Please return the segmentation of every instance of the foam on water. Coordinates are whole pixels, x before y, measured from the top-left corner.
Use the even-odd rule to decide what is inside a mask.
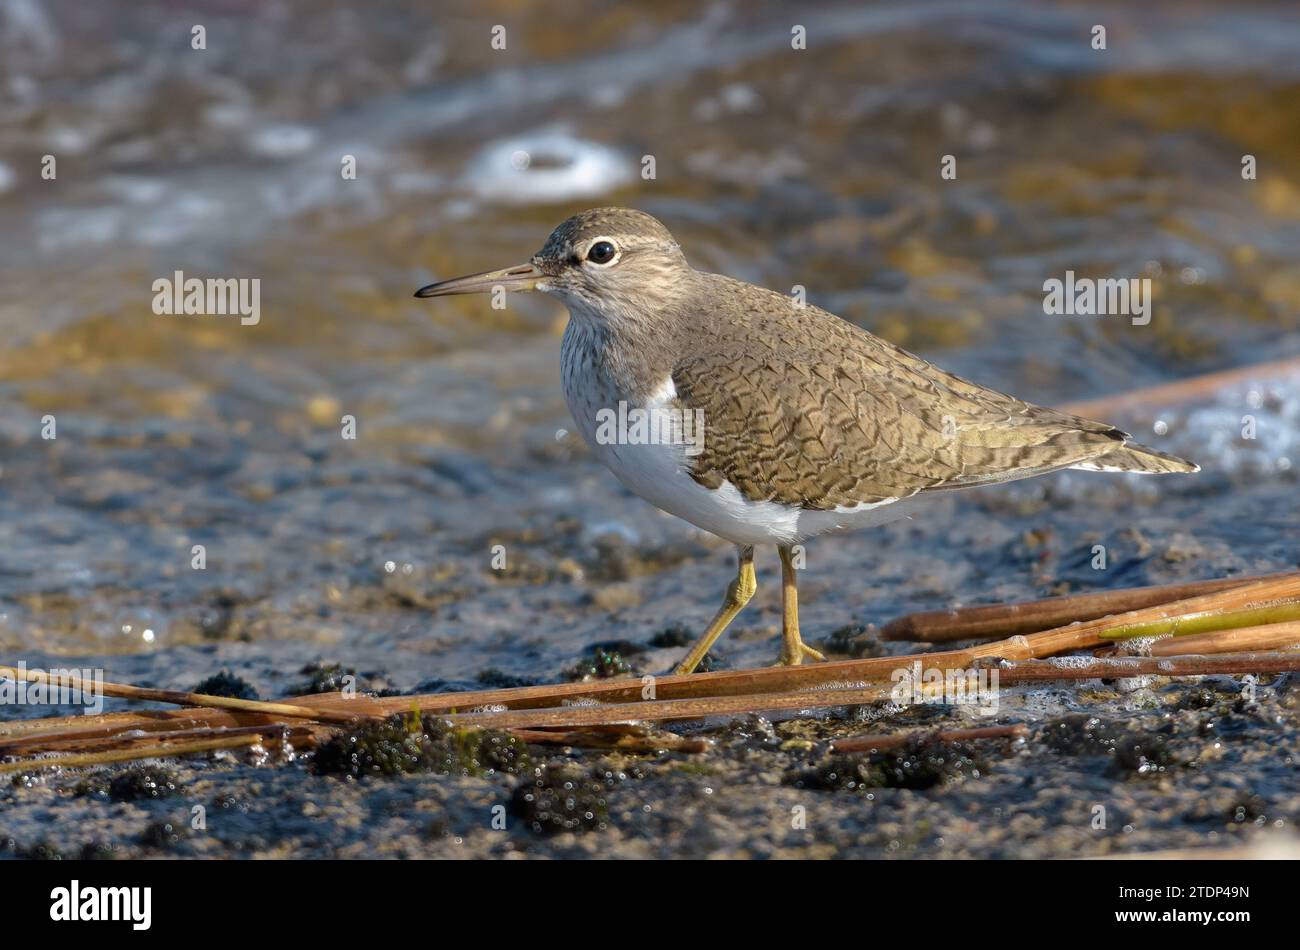
[[[292,124],[279,124],[256,129],[249,133],[247,143],[250,150],[259,155],[271,158],[287,158],[301,154],[309,150],[318,141],[318,135],[315,130],[305,126]]]
[[[1130,693],[1145,689],[1153,685],[1158,680],[1156,676],[1148,674],[1138,676],[1121,678],[1115,681],[1115,688],[1122,693]]]
[[[632,180],[633,172],[631,160],[611,147],[577,137],[562,129],[550,129],[497,141],[484,148],[470,164],[463,179],[466,186],[484,200],[521,204],[552,203],[607,194]]]
[[[1068,670],[1085,669],[1090,666],[1095,662],[1095,658],[1090,656],[1080,655],[1073,655],[1069,656],[1060,656],[1047,658],[1046,662],[1055,667]]]

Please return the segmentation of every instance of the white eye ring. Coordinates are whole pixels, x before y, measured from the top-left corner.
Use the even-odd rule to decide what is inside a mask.
[[[598,267],[608,267],[614,265],[620,260],[622,251],[618,244],[608,237],[597,237],[588,243],[582,255],[582,261]],[[600,261],[596,260],[591,257],[592,250],[602,243],[607,244],[613,249],[613,254],[608,260]]]

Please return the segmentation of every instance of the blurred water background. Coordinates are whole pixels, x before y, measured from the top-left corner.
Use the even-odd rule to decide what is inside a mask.
[[[487,670],[553,679],[594,641],[645,641],[676,623],[694,632],[709,618],[731,572],[729,548],[625,493],[571,435],[557,377],[562,308],[544,299],[415,301],[411,291],[430,280],[523,261],[568,214],[598,204],[634,205],[663,219],[697,265],[785,291],[803,284],[810,300],[970,378],[1045,404],[1096,398],[1219,369],[1300,354],[1300,10],[1290,3],[741,3],[435,2],[0,0],[0,648],[6,658],[110,654],[112,675],[186,688],[218,663],[238,669],[268,693],[283,691],[300,663],[323,657],[377,672],[373,683],[408,689],[432,677],[465,682]],[[1292,378],[1234,386],[1194,406],[1145,405],[1109,420],[1203,464],[1200,477],[1143,481],[1075,473],[948,499],[936,516],[811,545],[803,624],[813,643],[846,623],[878,624],[907,609],[1295,566],[1300,392]],[[1153,280],[1153,321],[1044,315],[1042,283],[1066,272]],[[180,270],[188,276],[260,278],[262,320],[153,314],[151,282]],[[760,555],[760,594],[719,652],[734,665],[771,662],[780,614],[771,553]],[[662,670],[676,653],[649,651],[639,662]],[[1258,417],[1258,439],[1239,437],[1244,413]],[[957,157],[957,180],[940,179],[942,155]],[[1258,179],[1242,180],[1242,155],[1257,156]],[[1093,24],[1107,25],[1107,50],[1090,45]],[[339,437],[344,414],[357,418],[357,440]],[[1090,564],[1097,543],[1111,551],[1106,571]],[[793,25],[807,28],[807,50],[791,49]],[[56,156],[57,179],[41,179],[42,156]],[[206,570],[190,568],[194,544],[206,546]],[[206,50],[191,49],[193,25],[206,27]],[[495,544],[505,545],[506,570],[490,566]],[[491,48],[495,24],[506,26],[506,49]],[[44,416],[55,416],[57,439],[41,438]],[[339,174],[345,155],[356,158],[355,181]]]

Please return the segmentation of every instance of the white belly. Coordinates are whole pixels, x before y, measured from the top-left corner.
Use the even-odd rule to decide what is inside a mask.
[[[724,480],[716,490],[703,486],[689,475],[689,460],[680,447],[663,445],[623,446],[601,446],[597,454],[627,488],[656,506],[726,540],[742,545],[791,544],[832,531],[876,525],[905,516],[912,503],[890,502],[824,511],[809,510],[772,501],[753,501],[745,498],[731,482]]]
[[[830,531],[874,525],[905,516],[913,505],[891,501],[827,511],[812,511],[772,501],[747,500],[732,483],[725,481],[715,490],[697,483],[690,474],[692,462],[690,437],[680,434],[676,441],[645,441],[644,434],[672,431],[672,424],[651,424],[639,433],[635,427],[610,426],[611,418],[618,416],[618,399],[609,393],[602,399],[589,387],[566,387],[566,397],[579,430],[595,454],[629,490],[662,509],[724,539],[741,545],[790,544]],[[671,405],[676,392],[668,379],[650,400],[641,408],[653,419],[676,411]],[[703,436],[707,439],[707,419]]]

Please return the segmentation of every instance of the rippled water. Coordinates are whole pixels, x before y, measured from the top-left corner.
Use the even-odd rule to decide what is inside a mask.
[[[783,290],[803,284],[811,300],[969,377],[1042,403],[1083,400],[1300,352],[1300,19],[1293,5],[948,3],[827,4],[799,12],[779,4],[368,4],[224,2],[198,5],[0,1],[0,639],[5,655],[114,654],[109,671],[186,688],[218,661],[237,667],[273,694],[288,667],[318,656],[376,670],[403,689],[429,677],[467,680],[486,667],[551,679],[590,643],[706,622],[730,574],[728,548],[624,493],[577,443],[558,388],[558,338],[565,316],[552,301],[412,300],[411,291],[432,279],[522,261],[563,217],[592,204],[635,205],[662,218],[697,265]],[[1074,474],[950,499],[930,518],[816,543],[804,587],[806,635],[956,602],[1294,566],[1300,383],[1282,378],[1245,382],[1191,405],[1145,405],[1108,419],[1205,466],[1198,478],[1143,481]],[[1044,315],[1042,281],[1067,272],[1152,279],[1153,321]],[[261,279],[261,318],[154,315],[152,282],[174,273]],[[760,561],[760,595],[721,651],[734,664],[769,663],[779,622],[770,555]],[[1094,543],[1112,550],[1107,571],[1091,569]],[[1098,19],[1109,27],[1105,52],[1088,44]],[[791,25],[807,27],[808,50],[791,50]],[[1239,438],[1245,413],[1258,417],[1258,439]],[[507,49],[491,49],[491,25],[506,25]],[[193,24],[206,26],[207,50],[190,49]],[[1245,153],[1257,156],[1258,180],[1242,181]],[[957,157],[956,181],[939,177],[945,154]],[[342,416],[356,417],[358,439],[340,438]],[[505,545],[507,570],[491,570],[493,545]],[[56,156],[57,178],[41,179],[42,156]],[[191,569],[196,544],[206,547],[206,570]],[[660,670],[674,658],[667,650],[643,661]]]

